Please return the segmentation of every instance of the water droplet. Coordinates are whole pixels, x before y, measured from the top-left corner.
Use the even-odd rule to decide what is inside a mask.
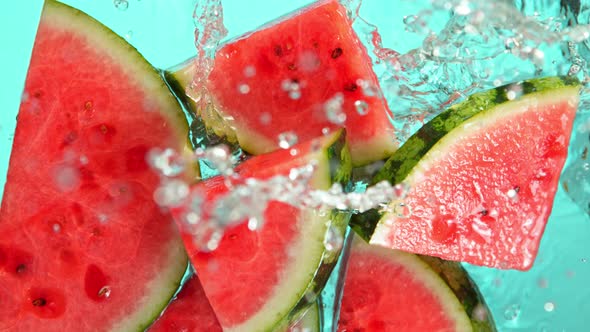
[[[341,231],[336,227],[332,225],[330,225],[325,235],[324,241],[323,242],[326,249],[326,250],[331,251],[337,251],[341,249],[344,241],[344,237]]]
[[[151,166],[160,172],[163,176],[169,177],[173,177],[179,175],[184,171],[185,167],[185,162],[184,158],[173,149],[169,148],[163,150],[156,148],[154,148],[149,151],[147,158]]]
[[[260,228],[261,224],[258,219],[258,218],[254,216],[250,216],[248,219],[248,221],[247,226],[250,231],[254,231]]]
[[[250,89],[249,85],[245,84],[240,84],[238,87],[238,91],[242,94],[248,94],[250,91]]]
[[[397,217],[402,218],[409,218],[412,214],[411,208],[403,202],[398,202],[400,203],[396,203],[393,209],[393,213],[396,214]]]
[[[154,195],[154,201],[159,205],[163,207],[171,207],[180,205],[189,194],[189,188],[187,184],[181,180],[173,179],[171,180],[167,180],[162,182],[160,186],[155,190]]]
[[[506,95],[509,100],[513,100],[523,95],[523,87],[519,84],[511,84],[506,90]]]
[[[288,149],[294,145],[298,143],[298,137],[294,132],[290,131],[289,132],[285,132],[278,135],[279,145],[282,149]]]
[[[264,125],[269,125],[271,121],[272,117],[270,113],[267,112],[263,112],[260,116],[260,123]]]
[[[343,110],[344,98],[342,94],[338,93],[327,101],[324,105],[324,107],[328,121],[338,125],[342,125],[346,120],[346,115]]]
[[[289,93],[289,97],[294,100],[296,100],[300,98],[301,96],[301,92],[298,90],[293,90],[295,91],[290,91]]]
[[[477,321],[484,322],[488,319],[488,313],[486,309],[485,305],[481,304],[482,303],[477,303],[477,304],[474,308],[472,314],[473,319]]]
[[[513,199],[517,197],[518,193],[516,189],[511,189],[507,191],[507,195],[508,197]]]
[[[121,11],[124,11],[128,9],[129,4],[127,0],[113,0],[113,1],[115,8],[116,8]]]
[[[354,104],[355,106],[355,108],[358,114],[362,115],[366,115],[368,113],[369,109],[369,108],[368,104],[364,101],[360,100],[356,100]]]
[[[548,312],[552,312],[555,308],[555,304],[552,302],[546,302],[544,305],[544,310]]]
[[[61,231],[61,225],[57,223],[54,223],[52,226],[52,228],[53,232],[58,233]]]
[[[504,318],[509,321],[516,320],[520,314],[520,306],[517,304],[511,304],[505,309],[504,314]]]
[[[244,76],[248,78],[253,77],[256,75],[256,70],[254,66],[249,65],[244,68]]]

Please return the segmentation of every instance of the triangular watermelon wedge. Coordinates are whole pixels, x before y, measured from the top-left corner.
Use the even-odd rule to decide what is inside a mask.
[[[389,119],[392,115],[382,94],[367,51],[353,29],[345,7],[335,0],[321,0],[223,45],[216,53],[213,66],[203,90],[189,91],[189,95],[199,100],[196,111],[212,133],[234,139],[249,153],[260,154],[278,149],[282,146],[281,137],[302,142],[342,127],[346,128],[353,166],[360,165],[387,158],[397,147],[393,125]],[[195,70],[203,71],[209,68],[195,68],[193,60],[166,74],[181,95],[185,95],[185,89],[190,88]]]
[[[146,154],[151,148],[183,150],[187,141],[187,128],[182,110],[156,71],[124,40],[85,14],[60,3],[49,0],[45,3],[34,47],[17,125],[4,194],[0,209],[0,331],[134,331],[144,329],[159,315],[177,289],[188,263],[179,234],[170,214],[155,204],[153,194],[160,182],[159,176],[147,165]]]
[[[249,189],[245,184],[255,181],[271,181],[274,189],[292,186],[287,180],[303,168],[314,167],[310,178],[302,183],[310,190],[328,190],[334,182],[347,182],[350,176],[351,167],[343,129],[333,134],[296,145],[291,149],[255,156],[236,167],[235,172],[239,180],[233,179],[232,189],[250,193],[246,198],[229,200],[239,205],[227,207],[217,205],[230,191],[227,178],[220,176],[210,178],[194,185],[186,202],[174,210],[190,259],[202,283],[205,292],[224,330],[239,331],[267,331],[286,326],[298,316],[299,312],[312,304],[325,284],[337,260],[339,249],[336,245],[331,248],[324,244],[329,235],[336,233],[343,234],[350,214],[321,209],[308,208],[276,196],[281,190],[273,194],[268,202],[265,193],[272,189]],[[263,225],[258,229],[250,231],[247,217],[225,227],[218,247],[211,251],[199,245],[198,238],[202,225],[213,224],[215,216],[221,213],[229,215],[234,211],[254,209],[256,204],[263,207]],[[195,209],[195,202],[201,202]]]
[[[579,82],[573,77],[550,77],[530,80],[471,95],[467,100],[452,107],[429,122],[407,141],[386,163],[374,179],[373,183],[385,180],[395,183],[406,183],[409,188],[406,198],[390,203],[386,211],[371,210],[353,219],[354,228],[371,243],[397,249],[485,266],[526,270],[532,266],[548,218],[551,212],[559,177],[566,158],[573,120],[575,116],[579,97]]]

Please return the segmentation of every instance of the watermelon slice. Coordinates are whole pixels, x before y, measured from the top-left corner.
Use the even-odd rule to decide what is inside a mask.
[[[217,319],[217,318],[206,297],[197,275],[193,275],[183,286],[182,290],[166,309],[163,314],[148,330],[150,332],[175,332],[179,331],[204,332],[211,332],[222,331],[222,328]],[[304,316],[294,325],[287,331],[312,332],[319,331],[319,308],[316,304],[306,312]]]
[[[190,200],[173,212],[179,223],[189,256],[199,276],[206,294],[224,330],[245,331],[268,331],[286,325],[304,309],[314,302],[317,295],[327,280],[340,252],[336,249],[327,250],[323,243],[329,228],[343,233],[349,214],[297,207],[271,199],[263,212],[264,222],[262,227],[254,231],[249,230],[247,221],[227,226],[218,247],[212,251],[207,251],[196,245],[191,234],[191,225],[210,222],[220,208],[215,206],[217,200],[229,191],[226,178],[217,176],[196,184],[191,190],[191,196],[202,199],[199,219],[195,222],[195,211],[185,209],[192,204]],[[314,169],[310,184],[313,189],[329,189],[333,181],[347,181],[350,175],[351,166],[343,132],[339,130],[329,136],[296,145],[294,149],[282,150],[254,157],[236,167],[235,171],[245,183],[253,179],[261,180],[292,175],[291,170],[314,163]],[[260,198],[254,193],[247,204],[256,204]],[[224,211],[230,211],[226,206]]]
[[[438,263],[436,267],[445,267],[437,271],[433,269],[416,255],[369,245],[357,238],[353,243],[346,274],[338,330],[343,331],[393,331],[397,332],[430,331],[493,331],[493,324],[484,304],[478,296],[477,290],[468,282],[462,292],[463,298],[458,298],[439,274],[452,272],[448,274],[464,279],[468,277],[456,262],[454,271]],[[466,304],[479,303],[479,316],[472,322],[461,301]],[[474,307],[470,306],[471,314]]]
[[[170,215],[159,208],[151,197],[160,180],[147,164],[145,155],[152,147],[184,149],[187,130],[181,109],[155,70],[128,43],[82,12],[53,1],[46,1],[33,52],[18,120],[0,215],[0,331],[73,331],[142,330],[159,315],[177,289],[187,265],[187,260],[178,231]]]
[[[290,140],[306,141],[340,127],[347,128],[347,139],[351,152],[353,165],[359,165],[386,158],[397,148],[393,126],[389,119],[391,114],[380,91],[378,82],[366,50],[353,30],[345,8],[335,0],[320,1],[224,45],[217,52],[212,70],[207,81],[205,94],[212,99],[213,105],[202,107],[198,111],[205,123],[217,135],[235,137],[244,150],[253,154],[262,154],[282,147],[281,137],[286,137]],[[194,69],[192,61],[167,76],[186,88],[191,84],[194,71],[202,68]],[[230,122],[226,125],[222,118]]]
[[[573,121],[578,103],[579,83],[574,78],[555,77],[530,80],[475,94],[436,117],[416,133],[387,162],[372,181],[376,183],[385,179],[393,183],[405,182],[410,187],[407,197],[400,201],[391,202],[385,213],[374,210],[355,217],[353,224],[356,230],[371,243],[417,253],[493,267],[526,270],[533,264],[544,228],[551,211],[560,173],[565,160]]]

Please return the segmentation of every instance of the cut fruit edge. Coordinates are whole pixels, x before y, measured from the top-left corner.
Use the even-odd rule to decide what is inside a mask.
[[[408,184],[411,193],[412,183],[420,183],[424,171],[437,164],[448,152],[452,150],[458,139],[466,132],[475,133],[498,122],[504,121],[511,116],[533,112],[528,106],[544,105],[552,105],[557,102],[568,106],[570,111],[575,113],[575,107],[578,101],[579,83],[577,79],[568,77],[550,77],[531,80],[504,86],[474,94],[464,101],[449,108],[436,117],[423,127],[406,142],[385,164],[373,179],[371,183],[377,183],[385,180],[395,184],[404,183]],[[395,227],[389,219],[394,219],[391,213],[384,213],[373,209],[364,213],[353,216],[351,223],[352,227],[359,235],[372,244],[390,247],[390,237]],[[524,94],[516,99],[509,95],[510,89],[514,86]],[[423,254],[438,256],[435,252],[417,252]],[[397,202],[389,202],[389,209],[391,210]],[[567,121],[562,119],[562,125],[566,127]]]
[[[402,266],[436,296],[448,317],[456,324],[454,331],[460,331],[489,332],[496,331],[492,317],[478,289],[471,281],[466,271],[461,267],[459,263],[446,261],[433,257],[417,255],[401,251],[368,244],[359,235],[354,235],[352,250],[361,253],[365,253],[386,259],[394,264]],[[346,292],[346,285],[344,291]]]
[[[158,73],[141,55],[137,50],[130,45],[121,37],[97,21],[81,11],[53,0],[46,0],[43,8],[42,19],[66,31],[77,31],[92,45],[101,45],[101,51],[110,57],[112,61],[120,64],[128,77],[142,77],[136,81],[150,98],[150,102],[161,107],[161,115],[170,121],[168,122],[176,127],[178,133],[188,133],[185,117],[177,102],[166,86]],[[159,315],[179,287],[183,275],[188,263],[188,259],[181,241],[178,239],[167,244],[167,266],[158,273],[146,286],[147,291],[144,297],[135,300],[137,310],[112,326],[114,331],[126,331],[145,328]],[[179,153],[186,154],[191,150],[188,141],[178,143]]]
[[[327,232],[331,228],[344,234],[350,214],[345,212],[333,211],[327,213],[312,209],[301,209],[299,219],[300,227],[296,241],[289,246],[289,251],[297,253],[294,259],[289,260],[286,269],[281,272],[278,283],[271,292],[264,304],[247,320],[232,326],[224,326],[224,330],[233,331],[265,330],[288,326],[292,321],[298,319],[301,311],[305,310],[316,301],[317,296],[326,282],[338,258],[339,250],[327,250],[324,243]],[[277,169],[277,165],[266,168],[255,168],[243,177],[256,176],[257,172],[261,176],[278,173],[302,166],[312,161],[316,163],[311,183],[313,189],[328,190],[333,182],[346,183],[350,177],[351,169],[350,158],[345,140],[345,130],[339,130],[333,134],[304,143],[312,151],[305,155],[302,145],[293,146],[300,151],[297,158],[291,158]],[[182,231],[186,212],[184,207],[189,202],[186,202],[173,211]],[[280,150],[269,154],[252,157],[250,163],[266,158],[270,161],[276,153],[288,154],[290,150]],[[239,175],[239,168],[248,167],[249,161],[245,161],[236,168]],[[207,294],[207,281],[202,279],[204,289]],[[223,316],[218,311],[217,315],[223,325]],[[186,236],[184,241],[191,241],[190,235]],[[193,257],[193,251],[189,249],[189,257]],[[195,270],[199,271],[199,264],[195,263]],[[212,302],[214,309],[216,304]],[[190,242],[187,247],[191,248]]]

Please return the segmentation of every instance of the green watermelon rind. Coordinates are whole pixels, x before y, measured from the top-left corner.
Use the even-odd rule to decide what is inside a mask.
[[[472,327],[474,332],[496,332],[496,326],[491,312],[486,304],[484,299],[475,283],[472,280],[466,270],[462,267],[461,263],[450,261],[440,259],[440,258],[422,255],[416,255],[424,262],[440,277],[453,292],[463,307],[466,313],[470,318]],[[476,312],[477,308],[485,310],[482,312]]]
[[[537,78],[517,83],[522,90],[522,95],[518,98],[509,98],[508,93],[513,84],[503,86],[471,95],[466,100],[451,107],[444,111],[422,127],[403,144],[385,163],[371,181],[371,185],[386,180],[392,184],[399,184],[404,182],[419,163],[427,160],[434,150],[441,149],[444,141],[448,141],[452,131],[470,121],[476,116],[486,123],[486,117],[493,114],[500,107],[506,107],[513,103],[524,99],[544,97],[551,99],[552,95],[559,99],[559,91],[569,91],[569,89],[578,89],[580,83],[574,76]],[[369,241],[374,232],[383,213],[376,209],[372,209],[361,214],[354,215],[351,220],[351,226],[362,238]]]
[[[169,91],[166,85],[155,68],[146,61],[138,51],[121,37],[91,17],[79,10],[53,0],[46,0],[43,11],[44,17],[58,21],[60,26],[72,31],[76,31],[88,39],[89,45],[101,45],[102,51],[108,54],[113,62],[121,64],[125,70],[125,74],[131,77],[139,77],[137,81],[152,99],[156,103],[164,110],[163,115],[167,116],[172,124],[178,128],[179,132],[187,132],[186,119],[175,98]],[[130,317],[115,324],[113,331],[144,331],[160,314],[168,304],[179,287],[188,263],[188,259],[179,235],[177,241],[170,242],[169,250],[170,264],[168,268],[160,273],[159,277],[151,281],[150,286],[145,288],[153,291],[143,299],[136,300],[147,302]],[[186,148],[181,141],[178,148]]]
[[[245,322],[225,328],[229,331],[274,331],[284,329],[299,319],[306,310],[315,303],[319,294],[325,285],[337,261],[341,250],[327,250],[324,245],[324,238],[329,227],[333,227],[344,234],[350,217],[349,213],[336,210],[323,214],[313,209],[304,209],[301,216],[305,222],[301,231],[302,236],[293,244],[292,249],[301,259],[292,260],[288,269],[282,272],[284,277],[280,279],[281,286],[274,289],[267,302],[251,317]],[[345,139],[345,132],[343,129],[329,135],[330,139],[322,144],[319,149],[305,156],[306,159],[316,161],[316,171],[311,182],[312,188],[326,190],[336,181],[344,185],[348,185],[352,170],[350,154]],[[275,310],[279,306],[283,307],[287,310]],[[287,289],[297,288],[296,292]],[[317,238],[310,242],[312,236]],[[312,260],[303,257],[313,257]],[[287,298],[285,294],[292,294]],[[272,311],[274,316],[269,316]]]

